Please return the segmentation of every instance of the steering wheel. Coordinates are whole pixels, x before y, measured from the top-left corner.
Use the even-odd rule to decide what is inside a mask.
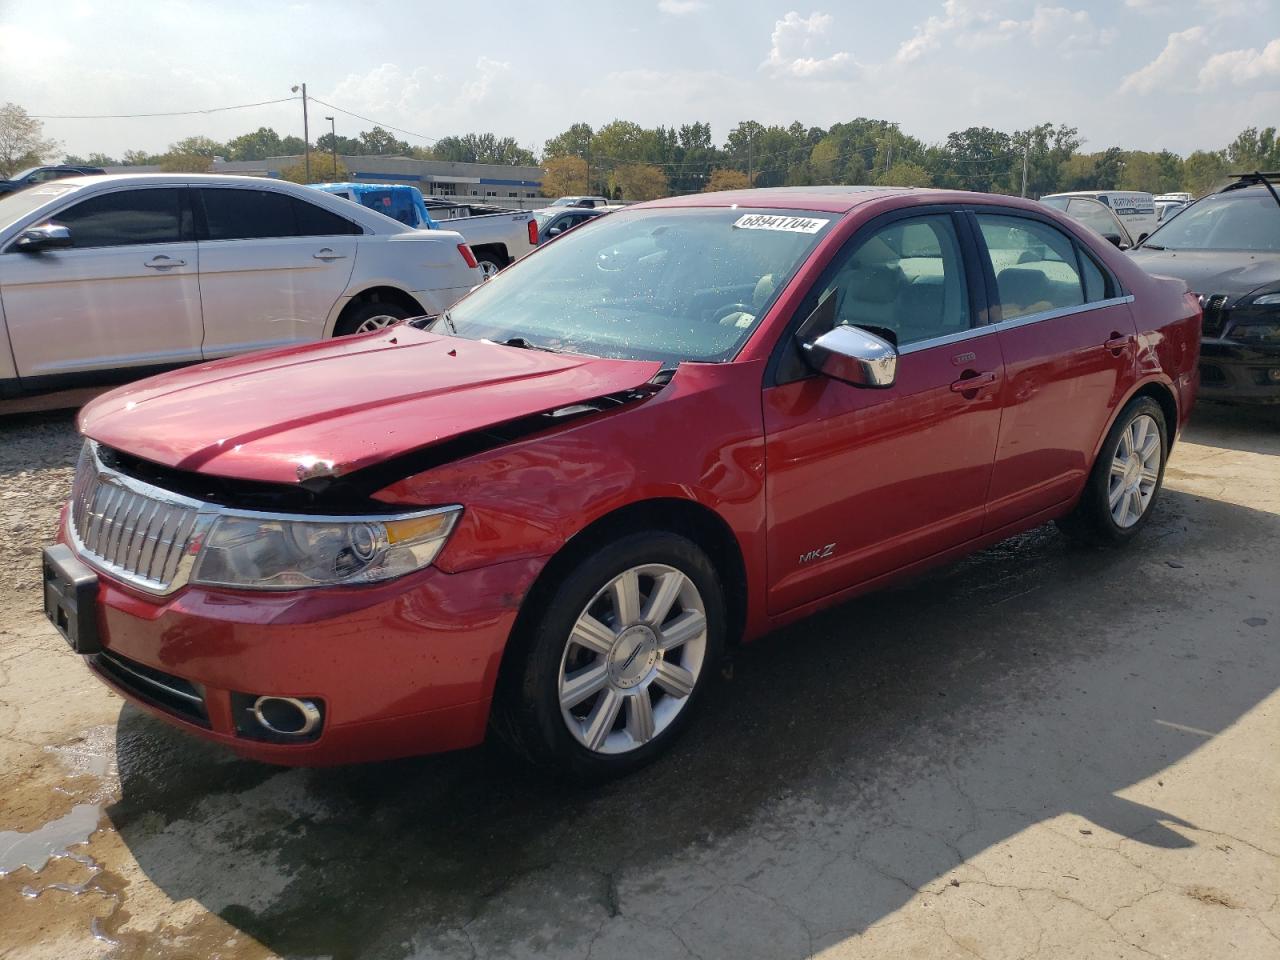
[[[711,315],[712,322],[719,324],[729,315],[735,313],[749,313],[754,315],[755,307],[745,303],[737,302],[723,305],[714,309]]]

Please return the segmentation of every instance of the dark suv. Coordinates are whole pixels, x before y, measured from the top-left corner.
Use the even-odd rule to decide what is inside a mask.
[[[0,179],[0,195],[11,193],[40,183],[68,177],[103,174],[107,171],[100,167],[80,165],[48,165],[29,168],[18,173],[6,180]]]
[[[1235,182],[1189,206],[1174,219],[1167,220],[1130,255],[1150,273],[1181,278],[1199,296],[1203,311],[1203,334],[1200,365],[1201,399],[1251,403],[1280,403],[1280,195],[1276,188],[1280,173],[1237,174]]]

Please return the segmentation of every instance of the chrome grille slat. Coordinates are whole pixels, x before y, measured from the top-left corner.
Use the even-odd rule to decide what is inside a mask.
[[[73,486],[73,501],[69,515],[73,545],[87,561],[123,581],[151,593],[166,594],[185,584],[193,559],[188,548],[198,532],[213,521],[209,515],[202,521],[201,504],[108,469],[98,458],[91,444],[87,444]]]

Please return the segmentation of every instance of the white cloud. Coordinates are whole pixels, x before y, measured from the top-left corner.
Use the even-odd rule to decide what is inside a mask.
[[[803,79],[813,79],[840,73],[856,65],[848,52],[840,51],[823,56],[814,55],[831,47],[825,36],[834,19],[829,14],[815,12],[805,19],[797,11],[791,11],[775,23],[771,38],[771,46],[768,57],[761,66],[779,75],[786,75]]]
[[[1028,39],[1036,48],[1052,48],[1068,54],[1091,51],[1114,40],[1115,32],[1098,28],[1088,11],[1054,6],[1036,5],[1027,19],[999,18],[987,9],[975,10],[959,0],[945,0],[941,16],[931,16],[916,28],[914,35],[899,46],[894,59],[899,63],[911,63],[940,48],[948,41],[963,49],[972,50],[1004,43],[1021,38]]]
[[[1205,61],[1209,34],[1205,26],[1194,26],[1182,31],[1169,34],[1164,48],[1151,62],[1124,77],[1120,86],[1121,92],[1131,92],[1145,94],[1157,91],[1186,90],[1194,86],[1188,81],[1197,74],[1197,66]]]
[[[706,8],[705,0],[659,0],[657,5],[660,12],[673,16],[682,16],[698,12]]]
[[[1255,49],[1227,51],[1215,54],[1209,58],[1199,72],[1198,79],[1202,90],[1226,84],[1241,85],[1257,80],[1275,77],[1280,79],[1280,37],[1268,43],[1261,51]]]

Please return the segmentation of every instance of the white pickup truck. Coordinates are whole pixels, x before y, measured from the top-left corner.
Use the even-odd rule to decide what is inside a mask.
[[[445,229],[458,232],[466,239],[486,277],[490,276],[533,250],[538,242],[537,226],[530,212],[505,210],[497,206],[462,203],[436,198],[425,198],[417,187],[405,184],[348,183],[311,184],[315,188],[357,203],[418,229]]]

